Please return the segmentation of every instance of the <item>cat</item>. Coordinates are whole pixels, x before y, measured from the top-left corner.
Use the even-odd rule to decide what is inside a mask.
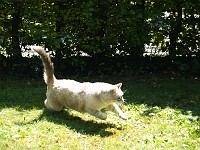
[[[57,79],[54,75],[54,66],[52,62],[50,57],[42,47],[38,46],[33,46],[32,49],[39,54],[43,63],[44,69],[44,79],[47,86],[46,99],[44,103],[47,109],[51,111],[61,111],[65,107],[78,111],[82,113],[87,113],[105,121],[107,117],[106,113],[100,111],[104,108],[115,113],[121,118],[125,120],[129,118],[124,114],[120,108],[117,103],[124,103],[123,93],[121,89],[122,83],[115,84],[115,85],[107,83],[99,82],[92,83],[90,82],[85,82],[81,83],[77,81],[68,79]]]

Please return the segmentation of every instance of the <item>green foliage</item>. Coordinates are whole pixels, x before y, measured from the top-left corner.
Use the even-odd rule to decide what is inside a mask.
[[[150,15],[154,15],[151,18],[152,25],[153,44],[160,45],[162,49],[162,51],[168,51],[170,56],[174,57],[177,55],[181,56],[186,55],[192,56],[194,54],[198,56],[199,50],[199,18],[200,10],[199,12],[200,5],[199,0],[195,1],[186,1],[182,0],[178,1],[166,1],[155,0],[155,2],[151,1],[152,3],[151,11],[154,12]],[[165,40],[168,39],[167,41]]]
[[[116,50],[123,54],[132,53],[132,51],[138,51],[134,54],[142,54],[144,49],[136,49],[138,46],[143,47],[145,43],[149,41],[148,32],[146,32],[147,28],[145,21],[145,16],[144,18],[140,17],[146,15],[141,13],[146,9],[142,7],[142,5],[140,9],[138,4],[133,4],[128,1],[120,1],[116,2],[110,1],[91,1],[87,2],[83,2],[80,6],[77,2],[69,12],[68,23],[72,23],[68,26],[73,26],[73,28],[68,29],[73,32],[72,38],[73,38],[75,45],[73,45],[78,47],[78,51],[82,50],[92,56],[97,54],[102,53],[107,56],[111,56],[116,54]],[[143,31],[143,35],[140,35],[141,31]],[[140,24],[140,26],[137,25]]]

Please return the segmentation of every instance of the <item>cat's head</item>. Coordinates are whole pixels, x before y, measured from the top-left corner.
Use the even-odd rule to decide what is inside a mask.
[[[115,98],[113,99],[118,101],[116,102],[124,103],[124,97],[123,99],[124,92],[121,90],[122,84],[123,83],[119,83],[113,86],[116,86],[112,89],[111,90],[110,92],[112,97]]]
[[[122,83],[120,83],[110,86],[109,87],[104,93],[104,99],[106,99],[112,102],[115,102],[124,103],[124,99],[123,97],[124,93],[121,89],[122,85]]]

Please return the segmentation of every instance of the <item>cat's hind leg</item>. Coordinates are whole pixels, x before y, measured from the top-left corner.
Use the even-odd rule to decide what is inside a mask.
[[[63,109],[63,107],[59,102],[55,102],[54,100],[54,102],[46,99],[44,102],[44,103],[48,110],[53,111],[59,111]]]
[[[115,113],[119,115],[119,117],[125,120],[129,119],[128,118],[122,111],[119,106],[115,103],[112,104],[107,106],[106,109]]]
[[[44,102],[45,105],[48,110],[53,111],[55,110],[51,109],[51,107],[50,107],[48,102],[46,98],[46,100]]]
[[[104,113],[98,110],[94,110],[90,108],[85,108],[85,111],[91,115],[92,115],[100,119],[105,120],[107,119],[107,115]]]

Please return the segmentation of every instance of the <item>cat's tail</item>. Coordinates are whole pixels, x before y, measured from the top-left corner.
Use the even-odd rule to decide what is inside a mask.
[[[44,49],[45,48],[43,48],[39,46],[33,46],[32,49],[39,54],[43,63],[44,69],[44,79],[47,85],[49,86],[53,84],[55,79],[56,79],[54,75],[54,66],[49,55],[48,55]]]

